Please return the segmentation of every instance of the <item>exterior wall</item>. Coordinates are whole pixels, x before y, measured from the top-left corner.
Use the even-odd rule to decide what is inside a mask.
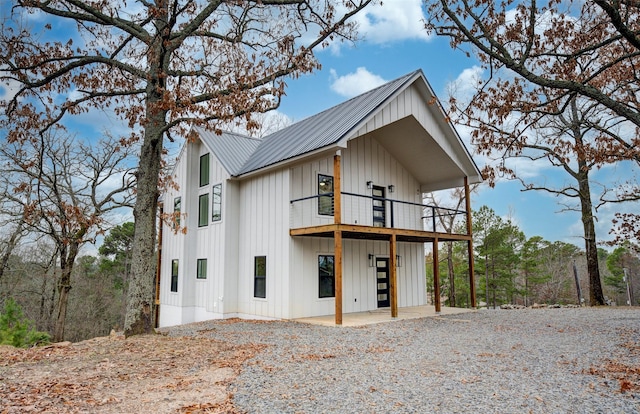
[[[181,196],[181,225],[186,228],[186,233],[179,232],[175,234],[170,226],[163,224],[163,259],[161,265],[160,326],[167,326],[223,317],[230,312],[235,312],[235,300],[230,300],[229,306],[225,308],[225,275],[229,268],[233,270],[237,262],[237,244],[228,244],[229,239],[237,238],[237,231],[231,231],[227,228],[238,220],[232,216],[228,218],[229,206],[238,201],[231,199],[234,195],[234,184],[228,180],[229,176],[215,157],[210,152],[210,184],[199,188],[199,157],[209,152],[199,141],[185,146],[176,166],[175,179],[178,189],[168,191],[165,195],[165,213],[173,212],[173,201],[175,197]],[[222,183],[222,220],[215,222],[211,221],[212,186]],[[198,227],[198,197],[205,193],[209,193],[209,211],[208,226]],[[179,259],[178,292],[171,292],[171,264],[174,259]],[[196,279],[198,259],[207,259],[207,279]]]
[[[406,201],[418,204],[422,203],[419,182],[370,135],[365,135],[349,141],[346,149],[342,150],[341,163],[341,177],[342,191],[367,196],[372,196],[372,190],[367,188],[367,182],[371,181],[375,186],[382,186],[385,190],[385,198]],[[318,174],[333,176],[333,156],[317,159],[305,164],[301,164],[291,168],[291,190],[292,200],[318,195]],[[346,224],[356,224],[369,226],[373,225],[373,207],[371,198],[342,195],[342,222]],[[334,216],[318,215],[318,198],[313,198],[291,204],[291,228],[296,228],[328,224],[333,224]],[[394,203],[394,227],[415,230],[424,230],[422,218],[423,212],[421,207],[402,203]],[[386,202],[386,226],[391,228],[391,218],[390,203]],[[389,192],[388,187],[394,185],[394,193]]]
[[[242,181],[239,187],[239,198],[241,202],[235,214],[239,216],[238,249],[238,261],[237,310],[240,315],[250,315],[265,318],[290,318],[289,253],[289,244],[291,239],[288,226],[290,193],[289,188],[289,170],[283,169]],[[254,260],[255,256],[266,256],[266,298],[254,298]]]
[[[291,318],[327,315],[335,314],[335,298],[319,298],[318,255],[334,255],[333,238],[320,238],[300,237],[293,240],[291,244],[291,297],[296,299],[292,301]],[[343,313],[361,312],[378,309],[376,286],[376,268],[369,266],[368,254],[383,258],[389,258],[389,243],[384,241],[357,240],[343,239]],[[423,245],[415,243],[398,243],[398,253],[401,257],[402,266],[397,268],[398,302],[399,307],[426,305],[426,277]]]

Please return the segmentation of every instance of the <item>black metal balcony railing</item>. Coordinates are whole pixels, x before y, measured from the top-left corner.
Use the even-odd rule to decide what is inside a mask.
[[[374,226],[374,202],[383,202],[384,209],[377,208],[376,214],[384,214],[383,220],[377,220],[378,223],[384,223],[386,227],[447,233],[444,223],[450,228],[466,225],[466,211],[401,200],[345,192],[341,192],[341,223]],[[334,223],[333,193],[324,193],[290,200],[291,210],[290,221],[290,228],[301,228]],[[440,220],[446,216],[448,220]]]

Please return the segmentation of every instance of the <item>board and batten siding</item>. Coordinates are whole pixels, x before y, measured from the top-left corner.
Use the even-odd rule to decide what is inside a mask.
[[[348,141],[348,148],[342,151],[342,191],[370,196],[372,192],[367,187],[367,182],[371,181],[374,186],[382,186],[385,191],[385,198],[393,200],[400,200],[418,204],[422,203],[419,183],[402,164],[397,161],[377,140],[370,135],[366,135]],[[345,195],[342,199],[342,222],[348,224],[357,224],[370,226],[373,224],[372,199]],[[394,203],[394,227],[415,230],[422,230],[422,207],[398,203]],[[386,226],[391,227],[391,215],[390,202],[386,202]],[[394,185],[394,193],[389,192],[390,185]]]
[[[365,135],[349,141],[347,148],[342,150],[341,163],[341,175],[342,191],[370,197],[373,191],[367,188],[367,182],[371,181],[373,185],[384,187],[386,198],[420,204],[422,200],[418,182],[372,135]],[[318,174],[333,176],[333,156],[313,160],[291,168],[291,194],[293,200],[318,195]],[[318,214],[318,198],[312,198],[302,201],[297,201],[291,204],[291,228],[299,228],[333,223],[333,216],[322,215]],[[373,207],[371,198],[342,195],[342,223],[371,226],[373,222]],[[394,227],[417,230],[423,230],[421,207],[394,202]],[[391,226],[390,205],[387,201],[387,226]],[[390,185],[394,185],[394,192],[390,193],[388,189]]]
[[[175,234],[169,225],[164,224],[163,243],[163,258],[161,266],[161,290],[160,327],[218,318],[222,318],[226,311],[223,304],[226,268],[235,266],[232,253],[230,258],[226,251],[227,239],[236,237],[234,233],[227,230],[225,224],[228,206],[234,200],[226,200],[229,175],[212,153],[200,142],[195,142],[185,146],[178,160],[175,171],[177,190],[171,189],[165,195],[165,212],[173,212],[173,201],[175,197],[181,196],[181,225],[186,228],[186,233],[179,232]],[[222,221],[211,222],[212,187],[217,184],[222,184]],[[208,225],[199,228],[198,221],[199,195],[209,193],[209,210]],[[199,187],[199,156],[209,153],[209,185]],[[174,259],[179,259],[178,292],[170,292],[171,276],[171,264]],[[197,279],[197,259],[207,259],[207,279]],[[231,300],[232,308],[235,301]]]
[[[319,298],[319,280],[318,257],[322,255],[334,255],[333,238],[297,237],[291,242],[291,268],[290,272],[292,301],[291,318],[331,315],[335,314],[335,298]],[[348,313],[369,311],[377,309],[376,268],[369,266],[369,254],[382,258],[389,258],[389,242],[381,241],[343,239],[343,312]],[[423,243],[398,243],[398,253],[401,257],[402,266],[397,268],[398,292],[398,305],[402,307],[426,305],[426,278]]]
[[[289,169],[281,169],[241,181],[239,186],[240,204],[236,213],[239,214],[238,265],[237,309],[239,317],[245,316],[263,318],[282,318],[286,319],[290,317],[289,259],[289,203],[290,199]],[[255,256],[266,256],[266,298],[254,298],[254,260]]]

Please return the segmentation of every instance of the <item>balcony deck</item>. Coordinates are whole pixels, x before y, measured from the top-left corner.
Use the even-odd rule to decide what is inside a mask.
[[[342,207],[337,224],[333,209],[333,193],[328,194],[311,196],[291,201],[291,215],[290,236],[334,237],[335,232],[340,232],[343,238],[350,239],[383,240],[390,240],[394,234],[397,241],[404,242],[426,243],[436,241],[471,241],[471,235],[452,233],[445,230],[439,219],[443,216],[448,216],[463,222],[467,219],[467,211],[458,210],[394,199],[341,192]],[[384,203],[386,227],[373,226],[373,202]],[[317,214],[321,201],[324,206],[331,205],[331,210],[324,215]]]
[[[435,240],[444,241],[469,241],[473,238],[470,235],[407,229],[382,227],[376,227],[364,225],[342,224],[329,224],[325,225],[320,225],[290,229],[290,236],[334,237],[335,231],[340,231],[344,239],[390,240],[392,235],[396,235],[396,240],[400,242],[408,242],[427,243]]]

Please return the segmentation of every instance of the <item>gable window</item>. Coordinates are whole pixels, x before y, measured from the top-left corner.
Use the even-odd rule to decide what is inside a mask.
[[[175,197],[174,200],[174,205],[173,209],[174,213],[174,219],[175,227],[179,227],[180,226],[181,214],[181,197]]]
[[[222,184],[215,184],[212,189],[212,221],[221,221],[221,214],[222,192]]]
[[[207,259],[197,259],[197,271],[196,278],[199,279],[206,279],[207,277]]]
[[[318,174],[318,214],[323,215],[333,215],[334,203],[333,190],[334,192],[333,177],[328,175]],[[329,194],[325,196],[322,194]]]
[[[173,259],[171,263],[171,289],[170,287],[171,292],[177,292],[178,290],[178,278],[179,260],[177,259]]]
[[[256,256],[254,259],[254,298],[266,298],[266,256]]]
[[[200,157],[199,183],[200,187],[204,186],[209,184],[209,153],[205,154]]]
[[[318,258],[319,282],[319,298],[335,297],[335,284],[334,261],[334,255],[319,255]]]
[[[210,194],[206,193],[199,196],[199,200],[198,223],[198,227],[208,226],[208,220],[209,212],[208,214],[209,200],[209,195]]]

